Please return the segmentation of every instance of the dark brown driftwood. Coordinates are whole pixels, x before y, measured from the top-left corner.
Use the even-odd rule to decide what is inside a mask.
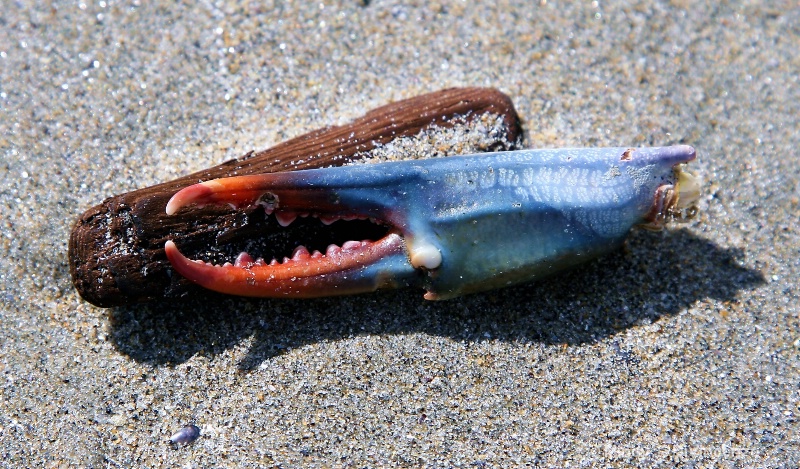
[[[495,89],[465,88],[444,90],[389,104],[374,110],[346,125],[324,128],[290,140],[267,150],[247,155],[175,180],[109,198],[84,213],[74,225],[69,242],[69,262],[74,285],[84,299],[98,306],[109,307],[160,298],[176,297],[197,288],[173,272],[165,256],[163,247],[166,239],[173,239],[188,252],[202,252],[208,246],[231,242],[255,232],[277,228],[253,213],[210,207],[166,216],[165,204],[175,192],[198,181],[236,175],[303,169],[344,164],[358,154],[400,137],[413,136],[431,125],[448,126],[448,120],[456,116],[478,116],[488,112],[502,116],[506,127],[506,142],[515,142],[520,134],[518,117],[509,98]],[[215,253],[205,253],[207,258]]]

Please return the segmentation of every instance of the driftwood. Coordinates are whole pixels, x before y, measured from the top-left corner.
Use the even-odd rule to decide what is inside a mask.
[[[74,285],[84,299],[98,306],[109,307],[162,298],[179,297],[198,288],[173,272],[166,258],[163,247],[166,240],[173,239],[188,253],[207,259],[234,253],[256,235],[264,240],[271,233],[270,246],[301,236],[303,223],[292,224],[292,230],[279,231],[276,224],[265,219],[262,211],[232,211],[225,207],[207,207],[170,216],[165,215],[165,204],[175,192],[198,181],[237,175],[304,169],[343,164],[374,148],[400,137],[413,136],[434,125],[447,128],[452,118],[462,116],[467,120],[488,113],[502,116],[505,127],[504,141],[512,145],[520,136],[518,117],[509,98],[497,90],[481,88],[465,88],[444,90],[389,104],[374,110],[346,125],[320,129],[257,153],[251,152],[240,158],[167,182],[108,198],[85,212],[74,225],[69,242],[69,263]],[[220,244],[228,245],[227,252]]]

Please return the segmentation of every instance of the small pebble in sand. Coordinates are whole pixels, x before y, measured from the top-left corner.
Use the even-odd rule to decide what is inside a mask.
[[[200,435],[200,428],[194,425],[186,425],[177,432],[173,434],[169,440],[171,444],[178,445],[187,445],[195,441]]]

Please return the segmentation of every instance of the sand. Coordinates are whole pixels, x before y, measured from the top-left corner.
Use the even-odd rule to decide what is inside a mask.
[[[6,467],[516,467],[797,467],[800,462],[800,291],[800,177],[798,171],[800,96],[800,10],[792,1],[710,6],[683,0],[656,3],[511,1],[491,3],[358,1],[258,4],[118,2],[57,3],[47,7],[25,0],[2,6],[0,27],[0,465]],[[387,102],[451,86],[492,86],[511,96],[524,123],[526,147],[694,145],[699,158],[690,166],[707,181],[697,218],[660,233],[634,231],[626,248],[579,269],[545,281],[444,302],[427,302],[414,290],[313,301],[227,300],[209,303],[191,300],[101,310],[81,300],[72,286],[67,266],[67,238],[75,217],[105,197],[177,177],[326,125],[341,124]],[[169,437],[189,423],[199,426],[202,436],[188,445],[170,445]]]

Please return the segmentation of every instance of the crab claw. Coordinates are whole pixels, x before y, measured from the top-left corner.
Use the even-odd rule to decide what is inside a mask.
[[[165,246],[168,259],[177,272],[203,287],[229,294],[266,297],[311,297],[365,292],[384,287],[417,285],[427,289],[426,299],[440,299],[536,279],[595,257],[619,245],[635,224],[658,230],[669,219],[690,216],[693,202],[699,197],[700,181],[682,170],[682,165],[694,159],[695,149],[685,146],[655,148],[604,148],[531,150],[275,173],[218,179],[188,187],[175,194],[165,208],[170,215],[189,205],[228,204],[235,209],[260,205],[283,226],[291,224],[298,215],[313,215],[326,224],[337,220],[368,219],[389,227],[384,237],[376,240],[350,241],[312,254],[302,245],[282,261],[265,262],[243,252],[234,263],[217,266],[186,258],[170,240]]]

